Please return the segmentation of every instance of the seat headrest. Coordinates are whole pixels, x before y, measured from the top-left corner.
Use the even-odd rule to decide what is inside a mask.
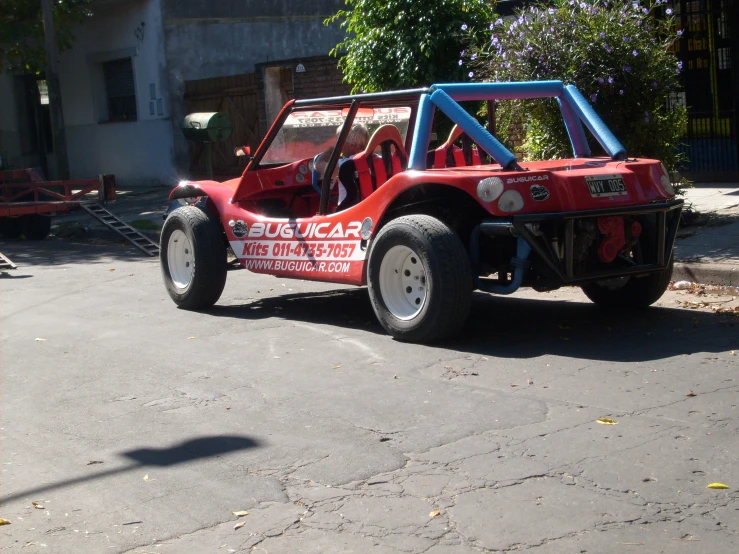
[[[383,143],[389,141],[393,142],[400,153],[407,158],[400,133],[396,126],[390,124],[386,124],[381,126],[374,132],[361,156],[369,156]]]

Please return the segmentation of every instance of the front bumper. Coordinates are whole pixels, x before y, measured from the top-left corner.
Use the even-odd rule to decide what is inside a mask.
[[[674,199],[635,207],[555,213],[549,213],[513,216],[505,220],[487,220],[482,222],[473,234],[480,233],[493,237],[508,236],[521,237],[529,243],[536,258],[541,262],[538,266],[538,270],[546,280],[560,285],[577,284],[585,282],[664,270],[670,261],[684,200]],[[653,257],[640,263],[634,262],[627,266],[602,268],[586,271],[575,271],[575,225],[578,220],[584,220],[615,216],[641,216],[656,214],[656,236],[650,238],[656,241]],[[554,237],[547,233],[546,228],[556,228],[561,230],[562,243],[557,250],[553,245]],[[473,236],[471,243],[473,265],[478,264],[479,252],[474,251],[480,238]]]

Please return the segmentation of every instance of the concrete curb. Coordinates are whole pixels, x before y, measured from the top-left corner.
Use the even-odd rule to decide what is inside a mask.
[[[702,284],[726,286],[739,286],[739,266],[731,263],[711,263],[689,262],[675,262],[672,277],[673,281],[685,280]]]

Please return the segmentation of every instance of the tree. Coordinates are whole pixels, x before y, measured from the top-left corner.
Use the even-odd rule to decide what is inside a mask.
[[[28,73],[40,73],[44,70],[45,64],[44,31],[41,4],[40,0],[0,0],[0,71],[6,65],[10,69]],[[71,47],[74,40],[73,28],[92,14],[87,7],[93,0],[58,0],[53,2],[53,15],[55,23],[57,46],[60,51]]]
[[[682,67],[671,48],[682,32],[675,27],[676,22],[665,0],[631,0],[626,2],[601,0],[555,0],[519,10],[514,19],[495,21],[484,48],[473,49],[471,56],[476,54],[479,78],[492,81],[560,80],[577,86],[632,156],[660,158],[669,168],[674,168],[676,160],[675,149],[687,126],[686,110],[670,96],[679,89],[678,77]],[[524,105],[502,102],[496,114],[504,124],[498,126],[503,136],[507,131],[506,123],[519,121],[525,127],[525,140],[522,148],[530,159],[546,159],[571,156],[570,146],[557,105],[551,101],[528,101]]]
[[[349,10],[341,10],[327,20],[326,24],[337,22],[347,31],[347,38],[330,51],[332,56],[340,57],[339,67],[343,72],[345,81],[353,86],[352,92],[373,92],[429,85],[435,82],[464,80],[470,73],[466,63],[459,59],[467,41],[476,37],[483,38],[482,29],[487,27],[493,15],[494,2],[483,0],[446,0],[442,1],[396,0],[345,0]]]

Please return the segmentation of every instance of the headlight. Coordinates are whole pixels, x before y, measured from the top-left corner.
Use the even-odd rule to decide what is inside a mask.
[[[501,211],[509,213],[515,212],[521,210],[524,206],[524,202],[523,198],[519,192],[515,190],[508,190],[503,193],[498,202],[498,207]]]
[[[477,188],[477,196],[484,202],[491,202],[498,198],[503,191],[504,185],[502,180],[497,177],[490,177],[479,182]]]

